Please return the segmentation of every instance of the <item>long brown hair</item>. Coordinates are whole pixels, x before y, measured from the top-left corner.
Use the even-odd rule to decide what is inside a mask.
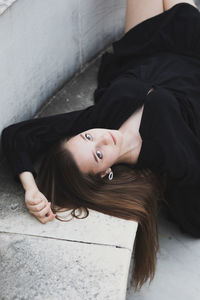
[[[111,182],[106,178],[100,178],[99,174],[85,174],[81,173],[75,162],[71,153],[64,146],[66,138],[52,147],[46,156],[40,169],[38,185],[40,189],[52,204],[52,208],[54,212],[66,210],[71,210],[71,217],[81,218],[80,215],[85,214],[82,218],[87,217],[89,213],[88,209],[92,209],[109,215],[138,222],[138,227],[135,241],[134,256],[134,264],[132,278],[131,282],[135,289],[140,289],[143,284],[148,280],[152,281],[155,273],[156,263],[156,254],[159,248],[157,223],[158,201],[162,191],[160,182],[157,176],[149,170],[138,170],[129,165],[122,164],[111,166],[115,176]],[[76,214],[77,209],[81,214]],[[64,220],[56,216],[60,221]]]

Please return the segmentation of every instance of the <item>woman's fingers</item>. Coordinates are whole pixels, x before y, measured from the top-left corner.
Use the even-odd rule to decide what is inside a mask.
[[[46,201],[42,201],[40,202],[38,203],[40,204],[29,205],[29,209],[34,212],[38,212],[45,208],[48,204],[48,202]]]
[[[51,209],[51,204],[52,203],[48,202],[47,203],[43,201],[39,205],[29,206],[28,208],[30,213],[32,214],[41,221],[41,219],[45,218],[45,223],[49,221],[49,220],[53,220],[55,218],[56,214],[53,213]]]
[[[51,204],[47,199],[39,190],[31,189],[32,190],[27,190],[25,194],[25,201],[27,208],[31,214],[37,218],[43,224],[53,220],[54,219],[55,219],[56,214],[53,213],[51,209]]]
[[[55,218],[56,214],[54,214],[51,208],[51,204],[50,207],[50,208],[46,215],[47,217],[53,215]]]
[[[34,213],[34,215],[40,218],[44,217],[51,209],[50,207],[50,203],[46,203],[48,204],[42,209],[38,211],[30,211]]]
[[[53,213],[51,209],[51,203],[49,203],[49,209],[47,212],[44,210],[42,211],[47,213],[42,217],[43,218],[38,217],[39,221],[44,224],[55,219],[56,214]]]
[[[44,224],[50,221],[54,220],[55,216],[56,215],[52,214],[51,215],[43,217],[44,218],[38,218],[39,221],[43,224]]]
[[[40,198],[36,199],[26,199],[26,202],[27,204],[32,206],[37,205],[45,200],[42,199]]]

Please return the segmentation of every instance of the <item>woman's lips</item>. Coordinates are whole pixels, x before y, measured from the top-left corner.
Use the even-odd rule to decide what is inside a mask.
[[[114,144],[116,144],[116,139],[112,133],[110,131],[110,134],[113,140]]]

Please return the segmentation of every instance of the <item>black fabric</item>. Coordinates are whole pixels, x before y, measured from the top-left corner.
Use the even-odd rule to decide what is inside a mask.
[[[133,66],[134,74],[144,80],[152,80],[155,84],[155,80],[159,84],[168,84],[172,88],[177,88],[177,80],[173,86],[173,79],[178,79],[176,75],[180,72],[183,76],[186,70],[184,66],[198,63],[199,68],[200,48],[200,41],[199,36],[200,28],[199,11],[194,7],[186,3],[180,3],[160,14],[144,21],[129,30],[120,40],[113,43],[113,54],[107,52],[103,55],[100,67],[98,78],[99,89],[105,87],[117,76]],[[167,68],[168,74],[167,78],[165,78],[166,74],[161,73]],[[180,84],[185,82],[186,77],[180,79]],[[168,68],[170,63],[175,64],[172,69]]]
[[[17,180],[19,174],[24,171],[31,171],[36,178],[37,175],[32,163],[37,159],[38,155],[43,154],[54,143],[62,138],[72,136],[88,129],[100,127],[103,128],[118,129],[125,120],[138,108],[144,103],[144,99],[151,85],[124,75],[112,82],[109,88],[104,94],[98,103],[83,110],[66,113],[48,117],[35,119],[30,120],[11,125],[4,129],[2,133],[2,144],[4,152],[12,168],[14,176]]]
[[[2,136],[2,143],[4,151],[11,165],[15,176],[24,171],[30,171],[36,176],[33,163],[39,154],[45,152],[51,144],[63,137],[70,136],[94,127],[118,129],[127,118],[138,108],[144,104],[144,108],[139,131],[143,142],[136,167],[141,168],[147,168],[165,175],[167,179],[167,185],[165,193],[169,211],[172,217],[179,225],[182,230],[200,238],[200,189],[199,185],[200,175],[200,58],[200,13],[196,8],[186,3],[179,3],[163,13],[144,21],[128,31],[120,40],[113,43],[113,53],[106,52],[102,57],[98,75],[98,86],[94,93],[95,104],[84,110],[45,118],[31,120],[12,125],[4,129]],[[155,89],[147,95],[151,87]]]

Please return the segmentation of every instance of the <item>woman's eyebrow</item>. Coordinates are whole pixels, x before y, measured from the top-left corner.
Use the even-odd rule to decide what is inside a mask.
[[[98,163],[98,160],[95,154],[93,153],[92,153],[94,158],[97,163]],[[83,140],[87,140],[86,139],[81,133],[80,135]]]
[[[81,134],[80,135],[83,140],[85,140],[84,136]]]

